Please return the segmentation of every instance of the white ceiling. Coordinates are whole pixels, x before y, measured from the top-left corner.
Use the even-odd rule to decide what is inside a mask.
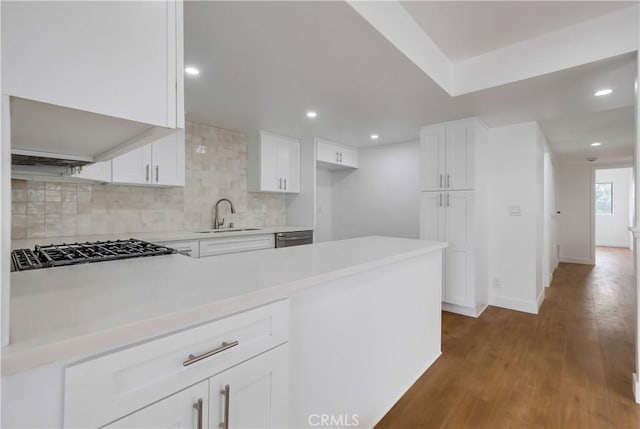
[[[596,163],[618,163],[631,162],[633,158],[633,144],[635,137],[634,107],[625,107],[602,112],[588,113],[538,122],[545,136],[552,144],[555,160],[560,163],[585,163],[587,158],[597,157]],[[602,146],[596,147],[589,146],[594,142],[601,142]]]
[[[320,137],[355,146],[371,145],[369,135],[375,132],[381,136],[375,144],[405,141],[417,138],[420,125],[478,115],[491,126],[528,121],[562,118],[634,105],[633,83],[636,73],[635,54],[629,54],[473,93],[452,98],[344,2],[186,2],[185,7],[185,64],[197,66],[201,72],[197,77],[185,76],[186,105],[189,119],[246,132],[261,129],[301,138]],[[613,87],[616,91],[610,96],[597,99],[592,96],[593,91],[604,86]],[[304,116],[308,109],[317,110],[318,118],[311,121]],[[591,12],[605,6],[587,6]]]
[[[404,7],[449,59],[456,61],[462,60],[504,47],[626,7],[634,5],[638,1],[401,1]]]

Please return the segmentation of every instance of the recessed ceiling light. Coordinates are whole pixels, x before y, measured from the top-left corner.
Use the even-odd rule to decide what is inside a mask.
[[[369,137],[373,140],[377,140],[379,137],[379,135],[377,134],[373,134]]]
[[[611,89],[607,88],[596,91],[594,94],[594,96],[602,96],[611,94],[614,91]]]
[[[195,75],[199,75],[199,71],[197,68],[193,67],[186,67],[185,69],[185,73],[195,76]]]
[[[594,142],[590,144],[592,145],[590,146],[595,147],[600,146],[603,144],[600,142]]]
[[[315,118],[317,117],[317,113],[314,111],[308,111],[306,114],[307,117],[310,118]]]

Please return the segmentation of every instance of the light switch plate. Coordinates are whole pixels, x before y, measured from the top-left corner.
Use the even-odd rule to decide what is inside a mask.
[[[508,208],[508,212],[509,216],[521,216],[521,207],[519,206],[509,206]]]

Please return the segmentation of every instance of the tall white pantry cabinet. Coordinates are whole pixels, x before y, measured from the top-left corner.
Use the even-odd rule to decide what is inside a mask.
[[[488,199],[487,190],[488,140],[486,126],[475,117],[456,121],[426,126],[421,129],[421,176],[420,235],[423,239],[449,242],[443,260],[443,310],[476,317],[486,308],[488,301]]]

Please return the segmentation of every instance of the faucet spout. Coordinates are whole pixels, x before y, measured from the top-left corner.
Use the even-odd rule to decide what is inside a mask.
[[[215,229],[219,229],[223,227],[225,221],[223,217],[221,221],[219,218],[219,207],[220,203],[225,202],[229,204],[231,211],[232,214],[235,214],[236,212],[232,202],[227,198],[221,198],[215,203],[214,210],[214,217],[213,228]]]

